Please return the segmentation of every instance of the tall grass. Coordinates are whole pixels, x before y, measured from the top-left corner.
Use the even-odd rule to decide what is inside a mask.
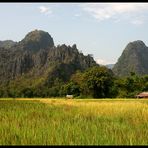
[[[0,144],[3,145],[148,145],[148,100],[106,100],[79,100],[49,99],[41,99],[35,100],[0,100]]]

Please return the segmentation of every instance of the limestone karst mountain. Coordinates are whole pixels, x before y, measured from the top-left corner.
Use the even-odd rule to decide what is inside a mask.
[[[114,65],[113,69],[112,69],[114,73],[118,76],[127,76],[132,72],[137,73],[135,74],[141,75],[148,74],[148,48],[144,43],[144,42],[140,40],[136,40],[138,41],[131,42],[126,46],[122,54],[119,58],[117,63]]]
[[[11,40],[6,40],[4,41],[0,41],[0,48],[3,48],[1,47],[5,48],[9,48],[13,46],[13,45],[17,43]]]
[[[81,53],[80,53],[75,44],[71,47],[64,44],[62,45],[55,46],[54,43],[53,39],[48,32],[43,31],[39,30],[35,30],[30,32],[21,41],[14,44],[7,48],[4,46],[0,46],[0,82],[8,82],[12,80],[14,81],[23,78],[23,81],[27,79],[28,79],[28,81],[38,80],[42,78],[42,80],[47,81],[47,79],[50,84],[52,84],[50,79],[54,80],[58,78],[64,81],[68,80],[73,73],[78,70],[82,71],[90,67],[91,66],[96,65],[96,63],[93,58],[89,55],[86,56]]]

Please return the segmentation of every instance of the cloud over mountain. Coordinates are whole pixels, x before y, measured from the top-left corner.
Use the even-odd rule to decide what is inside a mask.
[[[84,11],[91,15],[91,16],[99,21],[104,21],[110,19],[114,20],[116,23],[117,19],[118,21],[125,20],[133,24],[141,24],[145,21],[146,17],[145,13],[148,11],[148,4],[146,3],[102,3],[94,4],[90,3],[88,4],[84,4],[80,5],[83,11]]]

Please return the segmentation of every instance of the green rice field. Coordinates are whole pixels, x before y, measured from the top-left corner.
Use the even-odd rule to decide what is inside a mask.
[[[5,99],[0,99],[0,145],[148,145],[148,99],[93,99],[29,99],[7,99],[3,98]]]

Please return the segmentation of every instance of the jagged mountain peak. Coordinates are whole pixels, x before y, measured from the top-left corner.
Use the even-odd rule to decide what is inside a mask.
[[[27,77],[27,79],[35,79],[36,77],[40,78],[41,77],[47,78],[48,76],[50,79],[50,75],[52,75],[51,79],[55,79],[55,77],[57,77],[65,81],[68,80],[73,73],[78,70],[82,71],[94,65],[96,65],[96,63],[92,57],[83,55],[83,54],[78,51],[76,44],[72,45],[72,47],[64,44],[56,46],[54,46],[54,43],[52,38],[47,32],[40,30],[36,30],[29,32],[21,41],[17,43],[12,47],[8,49],[6,49],[0,48],[0,65],[1,69],[0,74],[0,82],[4,82],[13,80],[15,79],[16,80],[20,77]],[[52,82],[49,83],[52,84]]]
[[[30,32],[26,35],[24,39],[20,41],[20,44],[23,45],[23,49],[28,50],[39,51],[37,50],[44,49],[48,49],[54,46],[54,42],[53,39],[49,33],[41,30],[37,30],[37,29],[35,30]]]
[[[126,47],[125,46],[125,50],[136,49],[140,49],[138,50],[145,48],[146,46],[144,42],[140,40],[138,40],[128,43]]]
[[[113,70],[114,73],[119,76],[127,76],[131,73],[129,72],[134,72],[139,75],[148,74],[148,48],[143,41],[139,40],[128,43],[127,45],[123,51],[116,64],[114,65]]]

